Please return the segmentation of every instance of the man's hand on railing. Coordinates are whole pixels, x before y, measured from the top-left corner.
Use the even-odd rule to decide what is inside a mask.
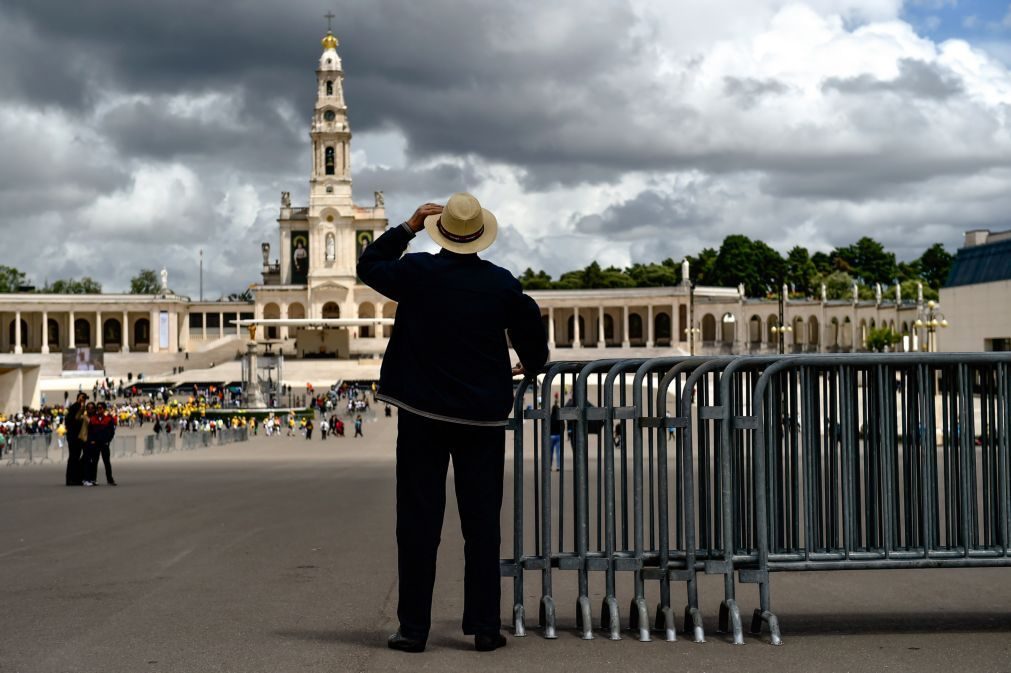
[[[522,363],[518,363],[511,369],[512,376],[523,376],[526,372],[524,367]]]

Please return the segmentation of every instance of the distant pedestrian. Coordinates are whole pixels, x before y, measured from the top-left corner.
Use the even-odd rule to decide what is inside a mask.
[[[355,438],[360,437],[364,437],[363,432],[363,423],[362,418],[359,414],[356,418],[354,422],[355,433],[354,436]]]
[[[81,440],[81,434],[87,396],[84,392],[79,392],[74,403],[67,410],[65,420],[68,449],[68,457],[66,473],[66,486],[77,486],[82,485],[84,478],[84,473],[82,469],[82,460],[85,440]]]
[[[310,419],[305,421],[305,436],[307,440],[311,440],[312,433],[314,426],[313,421]]]

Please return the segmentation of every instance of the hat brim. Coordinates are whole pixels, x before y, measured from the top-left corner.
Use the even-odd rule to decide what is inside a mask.
[[[480,252],[491,246],[497,236],[498,224],[496,218],[489,210],[482,208],[482,223],[484,227],[483,234],[477,239],[464,243],[456,242],[447,238],[439,231],[438,224],[441,215],[431,215],[425,219],[424,226],[430,237],[443,248],[452,252],[460,254],[468,254]]]

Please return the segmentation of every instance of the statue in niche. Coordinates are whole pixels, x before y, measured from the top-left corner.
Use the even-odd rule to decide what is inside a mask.
[[[374,195],[375,199],[375,207],[378,208],[384,207],[385,204],[383,191],[375,191]]]
[[[290,192],[282,191],[281,196],[281,203],[282,207],[287,208],[291,208],[291,201]]]
[[[331,233],[327,233],[325,241],[325,259],[330,262],[334,261],[336,257],[335,248],[335,236]]]

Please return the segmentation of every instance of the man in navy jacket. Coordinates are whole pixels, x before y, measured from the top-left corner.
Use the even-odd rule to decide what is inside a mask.
[[[444,208],[436,204],[423,204],[406,223],[388,230],[362,253],[356,270],[362,281],[398,303],[396,320],[383,362],[377,398],[399,407],[397,451],[397,530],[399,570],[399,629],[388,641],[390,648],[411,652],[423,652],[429,633],[437,554],[445,508],[445,485],[449,460],[453,460],[457,500],[465,543],[465,560],[463,632],[475,636],[476,649],[486,651],[506,645],[501,633],[499,555],[506,424],[513,400],[512,375],[542,370],[549,352],[539,309],[510,272],[476,256],[494,241],[498,222],[471,194],[454,194]],[[403,254],[411,240],[423,227],[443,249],[437,254]],[[511,343],[521,362],[512,368],[507,350]]]

